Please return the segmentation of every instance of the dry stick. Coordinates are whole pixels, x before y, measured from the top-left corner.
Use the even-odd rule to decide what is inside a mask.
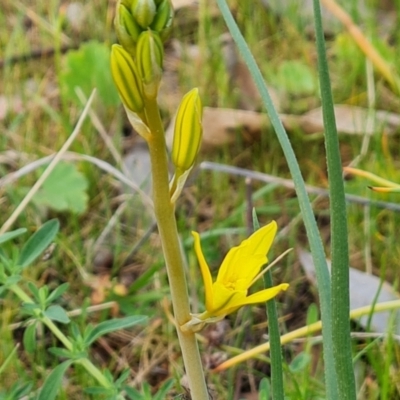
[[[115,301],[111,301],[107,302],[87,307],[84,310],[81,308],[73,310],[67,312],[68,317],[73,317],[81,315],[84,313],[92,313],[105,310],[110,309],[118,305],[119,304]],[[25,321],[11,324],[6,327],[10,330],[15,330],[22,327],[26,327],[36,322],[32,319],[28,320],[30,321]]]
[[[0,234],[5,233],[12,225],[31,200],[41,186],[62,158],[64,154],[71,145],[80,131],[82,125],[87,115],[95,94],[95,90],[93,90],[91,95],[82,113],[74,130],[70,136],[52,160],[46,169],[40,177],[8,219],[3,225],[0,230]]]
[[[323,4],[345,27],[361,50],[371,61],[376,68],[384,77],[396,92],[396,93],[400,93],[400,87],[398,78],[389,65],[381,56],[370,42],[364,35],[359,27],[354,22],[344,9],[333,0],[320,0]]]
[[[114,144],[100,120],[98,116],[94,111],[95,110],[89,109],[89,116],[93,125],[96,129],[103,140],[117,164],[118,164],[125,175],[128,176],[128,171],[124,163],[120,153],[116,148]],[[85,95],[79,87],[76,91],[77,96],[82,103],[85,104],[87,100]]]
[[[244,361],[264,353],[270,350],[270,341],[257,346],[249,350],[241,352],[241,353],[225,361],[212,370],[214,373],[222,371]],[[400,300],[394,300],[392,301],[384,302],[366,306],[355,309],[350,311],[350,319],[356,319],[373,312],[380,312],[398,309],[400,308]],[[310,335],[321,330],[322,328],[322,321],[317,321],[317,322],[304,326],[281,336],[281,345],[287,344],[293,342],[293,340]]]
[[[211,170],[239,176],[246,177],[266,183],[277,184],[288,189],[294,190],[294,184],[292,180],[278,177],[256,171],[249,170],[229,165],[205,161],[198,166],[202,170]],[[396,203],[391,203],[387,202],[370,200],[370,199],[356,195],[346,194],[345,197],[347,201],[365,205],[371,205],[393,211],[400,211],[400,205]],[[310,185],[305,185],[305,188],[308,194],[313,194],[325,197],[329,197],[329,193],[326,189]]]
[[[135,191],[140,195],[149,212],[153,210],[153,206],[151,198],[144,192],[140,188],[137,184],[115,167],[105,161],[89,155],[72,152],[66,152],[62,155],[62,159],[75,161],[76,160],[89,162],[96,166],[100,169],[108,173],[117,179],[122,183],[133,189]],[[55,157],[54,155],[50,155],[32,162],[26,165],[14,172],[12,172],[0,179],[0,188],[14,182],[20,178],[46,164]]]

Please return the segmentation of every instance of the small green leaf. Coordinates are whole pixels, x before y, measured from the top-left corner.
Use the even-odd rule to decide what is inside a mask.
[[[133,388],[128,386],[125,386],[124,389],[126,393],[130,400],[143,400],[144,398],[142,394],[140,392]]]
[[[35,311],[40,311],[40,307],[38,304],[34,303],[23,303],[22,306],[22,310],[27,313],[31,315],[33,315]]]
[[[20,275],[14,275],[7,277],[7,278],[4,283],[6,287],[8,287],[18,283],[22,278]]]
[[[269,400],[271,391],[270,384],[269,380],[267,378],[263,378],[260,382],[259,387],[259,400]]]
[[[25,244],[22,249],[18,260],[18,264],[23,268],[24,268],[30,264],[39,257],[42,252],[49,246],[55,237],[58,232],[59,228],[59,224],[58,220],[54,219],[47,222],[41,226],[41,228],[32,235]]]
[[[292,360],[292,361],[289,366],[290,371],[294,373],[295,373],[299,372],[303,370],[309,365],[310,361],[310,356],[307,352],[303,352],[299,354]]]
[[[307,316],[306,321],[307,321],[307,325],[310,325],[318,321],[318,308],[315,303],[312,303],[308,308],[307,312]]]
[[[66,358],[70,359],[74,358],[74,354],[70,351],[64,348],[53,347],[48,349],[48,351],[52,354],[61,358]]]
[[[33,384],[30,382],[22,382],[16,381],[6,393],[2,392],[0,392],[0,399],[3,400],[18,400],[32,393],[32,388]]]
[[[126,369],[126,370],[122,372],[122,373],[115,382],[118,388],[127,378],[128,378],[131,372],[130,369]]]
[[[293,95],[312,94],[315,92],[317,86],[316,84],[317,80],[309,66],[301,61],[285,61],[280,64],[275,80],[277,86]]]
[[[25,228],[21,228],[10,232],[5,233],[0,235],[0,244],[4,243],[13,239],[14,238],[19,236],[26,232],[28,230]]]
[[[45,317],[46,316],[50,319],[61,323],[66,324],[70,322],[70,320],[66,312],[61,306],[57,305],[51,305],[44,313]]]
[[[88,182],[86,178],[77,168],[74,164],[64,162],[60,162],[54,169],[33,198],[33,201],[36,205],[48,207],[57,211],[70,211],[79,214],[83,213],[87,209],[88,197],[87,192]]]
[[[172,379],[170,379],[163,383],[159,390],[157,392],[153,397],[153,400],[163,400],[167,398],[167,394],[174,384],[174,380]]]
[[[143,323],[147,318],[146,316],[131,316],[124,318],[118,319],[114,319],[107,321],[102,322],[95,327],[85,340],[88,345],[92,343],[100,337],[108,333],[121,329],[130,327],[137,324]]]
[[[35,351],[36,347],[36,323],[33,323],[26,328],[23,337],[23,342],[25,350],[29,353],[33,353]]]
[[[48,304],[49,304],[54,301],[60,297],[67,291],[69,287],[69,283],[64,283],[59,286],[53,291],[50,294],[47,299]]]
[[[152,400],[152,398],[150,386],[147,382],[144,382],[142,385],[142,391],[144,396],[146,400]]]
[[[33,296],[35,300],[35,301],[39,302],[40,297],[39,292],[39,290],[34,283],[30,282],[27,283],[28,288]]]
[[[72,360],[67,360],[56,367],[46,378],[38,396],[38,400],[51,400],[55,399],[59,390],[62,386],[62,380],[64,375],[66,371],[72,363]]]
[[[109,388],[99,387],[95,386],[97,387],[93,387],[85,388],[84,391],[85,393],[95,395],[108,395],[110,394],[110,390]]]

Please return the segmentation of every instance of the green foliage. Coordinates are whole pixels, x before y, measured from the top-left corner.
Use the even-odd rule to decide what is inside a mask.
[[[149,384],[145,382],[142,386],[141,393],[137,390],[127,386],[124,387],[124,388],[130,400],[161,400],[165,399],[169,390],[173,387],[174,381],[172,380],[168,380],[164,382],[156,393],[152,395],[151,393],[151,389]]]
[[[65,61],[65,68],[62,72],[60,78],[60,82],[65,99],[73,101],[78,104],[81,104],[76,94],[76,88],[80,88],[88,98],[94,87],[97,88],[99,98],[104,105],[111,106],[115,106],[119,104],[119,98],[111,77],[110,64],[110,50],[108,45],[92,41],[82,45],[78,50],[68,52]]]
[[[21,382],[15,382],[8,391],[2,390],[0,392],[0,400],[19,400],[25,396],[29,395],[31,392],[32,387],[32,383],[28,382],[23,383]]]
[[[54,400],[59,390],[62,386],[62,380],[65,373],[72,363],[72,360],[67,360],[62,363],[53,369],[53,370],[46,378],[38,396],[38,400]]]
[[[100,337],[108,333],[121,329],[127,328],[132,326],[138,324],[144,323],[147,317],[143,316],[132,316],[124,318],[108,320],[103,322],[99,324],[90,331],[86,332],[86,336],[85,340],[88,345],[92,344],[96,340]]]
[[[21,235],[27,231],[25,228],[21,228],[10,232],[5,233],[0,235],[0,244],[6,243],[7,242]]]
[[[142,323],[146,320],[146,316],[131,316],[119,319],[106,320],[94,326],[87,324],[82,335],[76,323],[71,322],[65,309],[55,302],[61,298],[69,288],[69,284],[65,283],[52,290],[46,285],[38,287],[31,281],[26,283],[27,290],[21,286],[24,280],[21,274],[24,268],[33,263],[47,248],[55,238],[59,229],[59,221],[51,220],[44,224],[28,239],[21,249],[14,248],[10,259],[4,251],[0,254],[0,280],[2,291],[10,290],[23,301],[21,311],[31,317],[23,337],[24,349],[29,353],[35,352],[37,344],[36,332],[39,324],[45,324],[50,330],[63,344],[64,348],[50,348],[49,352],[59,357],[67,359],[52,370],[47,376],[37,398],[39,400],[50,400],[55,399],[62,385],[63,376],[73,363],[78,363],[85,367],[88,372],[94,376],[101,385],[101,389],[92,390],[107,394],[109,399],[124,398],[119,394],[122,389],[122,384],[129,376],[129,370],[124,373],[115,382],[110,372],[101,373],[88,359],[88,350],[95,340],[108,333]],[[0,392],[0,399],[15,400],[29,391],[32,385],[27,383],[16,383],[6,392]],[[3,244],[22,234],[26,229],[20,229],[1,236]],[[71,337],[67,338],[54,323],[70,324]],[[16,347],[0,368],[0,374],[3,373],[15,353]]]
[[[35,233],[30,237],[21,250],[20,255],[18,259],[17,264],[23,268],[27,267],[30,264],[38,258],[48,247],[52,242],[57,234],[59,229],[59,221],[54,219],[47,222]]]
[[[271,392],[269,380],[267,378],[263,378],[260,382],[259,387],[259,400],[269,400]]]
[[[49,176],[45,181],[42,186],[33,198],[33,202],[38,206],[41,207],[45,206],[57,211],[70,211],[79,214],[84,213],[87,207],[88,199],[87,191],[88,183],[86,178],[77,168],[74,164],[62,162],[58,164]]]
[[[285,61],[280,64],[274,80],[275,84],[282,90],[286,91],[290,94],[295,95],[307,95],[314,94],[317,88],[316,77],[308,65],[301,61],[297,61]]]

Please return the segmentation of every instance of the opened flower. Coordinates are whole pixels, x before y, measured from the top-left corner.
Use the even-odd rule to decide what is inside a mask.
[[[240,244],[229,251],[222,263],[216,280],[213,284],[210,270],[205,259],[201,247],[199,233],[193,232],[195,250],[200,266],[205,288],[205,299],[206,311],[201,314],[192,315],[192,320],[180,327],[184,330],[200,330],[205,323],[217,321],[234,312],[244,305],[266,302],[288,288],[289,285],[285,283],[248,295],[248,291],[251,285],[259,278],[261,267],[267,263],[267,254],[275,236],[277,227],[274,221],[258,230]]]

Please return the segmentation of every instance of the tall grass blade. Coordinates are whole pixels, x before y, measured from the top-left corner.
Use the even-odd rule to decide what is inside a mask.
[[[331,272],[331,292],[332,326],[332,337],[334,353],[334,359],[338,385],[338,398],[345,400],[356,400],[355,381],[352,361],[349,310],[349,262],[347,218],[341,159],[338,136],[336,126],[333,102],[325,44],[320,5],[319,0],[314,0],[314,16],[317,46],[319,78],[325,131],[325,142],[327,161],[330,197],[331,229],[331,257],[332,261]]]
[[[295,188],[306,229],[315,266],[320,300],[323,329],[323,337],[326,387],[328,400],[338,400],[337,391],[336,374],[334,366],[334,360],[332,339],[331,298],[330,277],[320,235],[316,223],[309,198],[305,189],[305,184],[295,155],[287,134],[276,110],[275,109],[261,73],[248,46],[239,29],[233,17],[225,0],[217,0],[221,13],[236,44],[249,69],[262,98],[263,103],[268,113],[271,122],[283,151],[295,185]]]

